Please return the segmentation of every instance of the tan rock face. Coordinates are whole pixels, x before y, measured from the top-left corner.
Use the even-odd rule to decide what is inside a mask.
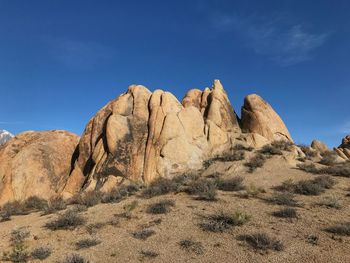
[[[168,177],[202,167],[203,160],[209,158],[212,154],[226,150],[240,133],[240,128],[234,111],[220,82],[216,81],[211,89],[189,91],[183,100],[182,104],[170,93],[158,89],[152,93],[144,87],[139,85],[130,86],[127,92],[108,104],[91,119],[82,136],[79,145],[79,154],[74,161],[75,165],[64,191],[66,198],[82,188],[88,190],[110,188],[113,182],[121,182],[126,179],[148,183],[160,176]],[[118,177],[118,181],[111,178]]]
[[[8,143],[0,147],[0,205],[8,201],[19,200],[23,200],[31,196],[36,195],[47,199],[61,193],[71,170],[71,160],[79,139],[79,137],[66,131],[54,130],[55,131],[35,132],[24,132],[11,139]]]
[[[261,135],[269,141],[280,140],[287,140],[293,142],[292,138],[289,132],[284,123],[280,117],[273,109],[270,105],[259,96],[255,94],[247,96],[244,101],[244,105],[242,108],[242,115],[241,119],[242,131],[250,133],[255,133]]]
[[[318,151],[322,153],[330,150],[329,149],[323,142],[322,142],[318,140],[313,140],[311,144],[311,148],[313,148],[313,149]]]
[[[341,157],[346,160],[350,160],[350,135],[348,135],[342,139],[342,143],[338,147],[334,149],[340,157]]]

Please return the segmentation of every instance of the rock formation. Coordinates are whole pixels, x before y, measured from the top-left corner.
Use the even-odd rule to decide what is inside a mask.
[[[334,148],[334,149],[339,156],[346,160],[350,160],[350,135],[348,135],[342,139],[342,143],[336,148]]]
[[[243,132],[252,133],[253,141],[255,140],[258,144],[264,144],[267,142],[277,140],[285,140],[293,142],[292,138],[289,132],[284,123],[280,117],[273,109],[270,105],[259,96],[255,94],[247,96],[244,100],[244,104],[241,111],[242,116],[241,117],[242,128]]]
[[[15,137],[5,145],[0,146],[0,205],[8,201],[17,200],[23,200],[34,195],[47,199],[61,192],[69,175],[71,168],[71,158],[78,142],[79,137],[71,133],[65,131],[55,130],[56,131],[34,132],[25,132],[20,134]]]
[[[239,121],[220,82],[216,79],[211,89],[207,88],[203,91],[196,89],[190,90],[185,96],[181,104],[171,93],[160,90],[152,92],[140,85],[129,86],[128,91],[106,105],[89,121],[80,140],[73,168],[64,190],[65,197],[71,196],[81,189],[86,190],[98,189],[104,191],[127,180],[140,181],[147,184],[159,177],[172,177],[178,174],[202,168],[203,161],[215,155],[221,154],[231,148],[237,139],[256,145],[253,139],[249,140],[247,135],[242,135]],[[287,139],[292,141],[288,131],[280,118],[266,102],[256,95],[246,97],[244,109],[245,113],[242,124],[248,132],[256,133],[251,138],[258,140],[261,145],[276,139]]]
[[[311,148],[318,151],[318,152],[323,153],[329,151],[329,148],[322,142],[318,140],[313,140],[311,144]]]

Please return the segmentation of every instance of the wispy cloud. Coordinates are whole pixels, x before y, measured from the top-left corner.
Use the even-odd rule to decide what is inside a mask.
[[[338,129],[340,133],[349,134],[350,134],[350,120],[345,122],[338,128],[340,129]]]
[[[24,124],[24,122],[22,121],[13,121],[9,122],[5,121],[0,121],[0,124],[3,125],[15,125]]]
[[[79,69],[94,69],[95,67],[107,62],[114,58],[116,53],[114,49],[98,43],[90,41],[83,41],[75,40],[64,38],[56,38],[46,37],[45,40],[49,45],[51,51],[54,58],[59,62],[70,68]]]
[[[246,46],[253,49],[255,53],[266,56],[277,63],[282,66],[290,66],[308,60],[312,59],[312,51],[323,45],[330,36],[330,32],[314,33],[307,29],[306,25],[302,23],[293,23],[281,16],[277,16],[268,18],[257,16],[242,17],[237,15],[229,15],[217,14],[212,17],[212,24],[217,30],[225,32],[230,32],[234,34],[244,42]]]

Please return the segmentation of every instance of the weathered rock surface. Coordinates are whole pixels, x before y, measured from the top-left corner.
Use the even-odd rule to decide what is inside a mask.
[[[245,132],[250,133],[254,133],[258,134],[267,139],[267,141],[281,140],[285,140],[293,142],[292,138],[287,128],[284,123],[280,117],[266,101],[256,94],[252,94],[247,96],[244,101],[244,104],[241,111],[242,115],[241,117],[242,129]]]
[[[148,183],[160,176],[169,177],[192,170],[201,168],[204,160],[229,148],[241,132],[236,115],[220,82],[215,80],[212,89],[207,88],[203,91],[195,90],[189,91],[183,100],[182,104],[170,93],[158,89],[152,93],[145,87],[138,85],[133,85],[129,87],[128,91],[109,103],[92,118],[86,127],[79,144],[79,153],[64,192],[67,198],[81,188],[88,190],[97,189],[110,188],[111,182],[121,182],[126,179]]]
[[[25,132],[18,135],[4,145],[0,146],[0,205],[8,201],[19,200],[23,200],[34,195],[48,199],[57,194],[61,193],[71,170],[71,161],[73,153],[77,145],[79,137],[69,132],[58,130],[53,131],[37,132]]]
[[[329,148],[322,142],[318,140],[313,140],[311,144],[311,148],[320,152],[321,153],[329,151]]]
[[[334,149],[340,157],[341,157],[346,160],[350,160],[350,135],[348,135],[342,139],[342,143],[336,148],[334,148]]]

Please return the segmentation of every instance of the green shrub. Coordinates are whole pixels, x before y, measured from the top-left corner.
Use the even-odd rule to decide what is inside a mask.
[[[272,197],[267,200],[270,202],[278,205],[293,206],[299,206],[298,202],[294,199],[295,195],[289,192],[275,192],[272,196]]]
[[[65,201],[60,197],[55,197],[53,198],[52,198],[48,201],[47,206],[42,210],[44,211],[43,214],[45,215],[55,213],[55,212],[63,210],[67,208],[67,205]]]
[[[276,239],[271,237],[265,233],[254,233],[256,234],[246,235],[242,235],[237,239],[244,241],[248,244],[253,248],[257,250],[267,251],[268,250],[282,251],[284,248],[282,241]]]
[[[152,182],[147,188],[143,190],[142,195],[145,198],[150,198],[156,196],[168,194],[168,193],[177,191],[179,184],[172,180],[167,178],[159,177],[159,178]]]
[[[238,212],[236,212],[233,214],[226,213],[222,211],[220,211],[220,212],[212,214],[208,216],[204,216],[202,222],[201,221],[200,226],[204,231],[219,232],[223,232],[235,226],[240,226],[246,223],[250,220],[250,216],[244,213]]]
[[[176,203],[172,200],[163,200],[156,203],[152,204],[147,208],[147,212],[153,214],[165,214],[169,212],[170,212],[170,207],[173,207],[175,204]]]
[[[70,230],[74,229],[78,226],[82,225],[85,223],[85,219],[81,216],[75,211],[71,210],[69,210],[64,213],[59,215],[57,219],[52,221],[45,224],[45,227],[51,230],[70,229]]]
[[[75,243],[76,247],[79,251],[79,249],[84,249],[92,247],[97,245],[101,243],[102,242],[96,239],[86,238],[87,239],[82,239]]]
[[[151,236],[155,234],[155,231],[150,229],[146,229],[132,233],[133,237],[137,239],[144,240],[148,239]]]
[[[322,159],[320,161],[321,164],[326,165],[333,165],[335,164],[338,157],[338,155],[333,151],[327,151],[322,153],[321,152]]]
[[[188,193],[192,195],[196,195],[196,199],[200,200],[211,201],[216,201],[217,194],[215,182],[214,184],[213,180],[212,180],[204,178],[200,178],[200,179],[191,182],[185,190]]]
[[[30,197],[24,201],[24,207],[29,210],[42,210],[46,208],[48,204],[48,202],[44,199],[40,198],[37,196],[32,196]]]
[[[34,249],[31,254],[31,257],[35,259],[44,260],[46,259],[51,255],[52,251],[50,248],[46,247],[40,247],[35,249]]]
[[[73,254],[71,255],[66,257],[61,263],[89,263],[90,261],[77,254]]]
[[[324,230],[326,231],[334,234],[346,236],[350,236],[350,222],[346,222],[342,223],[339,223],[329,227]]]
[[[326,197],[322,200],[320,202],[316,203],[317,205],[322,206],[329,208],[341,209],[342,207],[341,203],[340,203],[339,199],[333,196],[330,196]]]
[[[253,172],[258,168],[259,168],[263,167],[264,163],[265,163],[266,159],[263,154],[259,153],[258,153],[246,163],[244,164],[247,168],[248,166],[248,171],[252,173]]]
[[[192,252],[198,255],[200,255],[204,253],[204,249],[202,243],[200,242],[194,241],[191,239],[184,239],[179,242],[180,247],[185,250],[189,252]]]
[[[273,216],[283,218],[298,218],[297,212],[296,209],[292,208],[283,208],[283,209],[273,212]]]
[[[226,179],[224,179],[218,178],[215,182],[217,186],[218,189],[224,191],[238,191],[244,189],[243,182],[243,177],[238,176]]]

